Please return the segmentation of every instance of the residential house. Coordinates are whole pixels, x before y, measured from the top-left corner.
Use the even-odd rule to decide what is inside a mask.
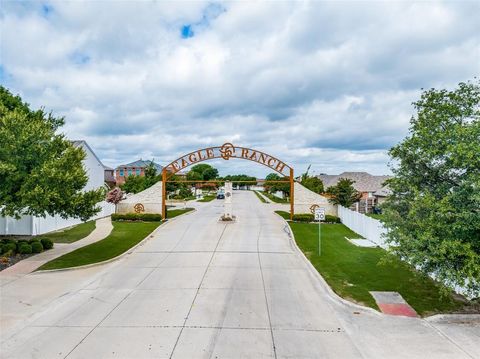
[[[0,217],[0,235],[37,235],[66,228],[81,223],[81,219],[71,218],[64,219],[58,215],[54,216],[38,217],[29,215],[25,215],[17,219],[10,217]],[[84,188],[85,192],[86,191],[105,186],[105,167],[98,157],[86,142],[82,140],[80,141],[71,141],[75,147],[81,147],[84,151],[86,155],[85,159],[82,161],[88,177],[88,181]],[[105,201],[103,201],[98,204],[102,210],[98,214],[90,219],[95,219],[107,216],[114,212],[115,206]]]
[[[118,166],[115,170],[115,174],[116,184],[119,185],[123,184],[128,176],[134,175],[139,176],[144,176],[146,167],[153,163],[156,169],[158,175],[161,173],[163,167],[160,165],[152,161],[139,159],[139,160],[126,164]]]
[[[110,167],[106,166],[104,166],[104,180],[107,185],[111,188],[115,187],[116,183],[115,177],[114,174],[114,169]]]
[[[353,186],[357,191],[361,193],[361,199],[351,208],[359,212],[366,213],[372,213],[372,208],[380,204],[389,193],[387,188],[384,183],[388,179],[392,176],[382,175],[372,175],[366,172],[344,172],[338,175],[333,175],[321,174],[316,176],[322,180],[325,189],[332,186],[335,186],[342,177],[354,181]]]

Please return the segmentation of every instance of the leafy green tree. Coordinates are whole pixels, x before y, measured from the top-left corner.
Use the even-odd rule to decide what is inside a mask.
[[[342,206],[348,208],[352,205],[360,200],[361,195],[353,186],[355,181],[345,178],[341,178],[336,185],[328,188],[326,192],[333,196],[329,200],[331,203]]]
[[[218,177],[218,170],[210,165],[206,164],[197,164],[196,166],[195,164],[187,174],[187,179],[190,180],[201,180],[208,181],[214,179]]]
[[[312,191],[319,194],[324,192],[324,186],[322,180],[317,177],[308,177],[302,178],[301,184]]]
[[[289,177],[282,177],[276,173],[270,173],[270,174],[266,176],[265,180],[264,185],[265,190],[271,193],[276,193],[274,192],[280,191],[284,192],[288,197],[290,193],[290,184],[288,183],[289,179]],[[278,183],[278,181],[288,181],[286,182]]]
[[[64,119],[55,117],[41,109],[35,111],[30,109],[29,105],[23,102],[19,96],[14,96],[4,87],[0,87],[0,214],[4,216],[13,216],[18,217],[25,214],[38,216],[59,215],[64,218],[72,217],[86,220],[97,213],[101,209],[96,205],[106,196],[103,188],[87,191],[83,190],[88,181],[88,177],[82,163],[86,155],[82,148],[76,147],[58,131],[64,123]]]
[[[137,193],[141,192],[146,189],[145,177],[142,176],[130,175],[126,177],[125,181],[120,187],[124,192],[129,193]]]
[[[396,166],[392,168],[395,177],[387,182],[393,193],[382,206],[384,210],[384,223],[388,230],[387,239],[392,253],[404,259],[427,274],[434,274],[437,279],[448,287],[464,286],[472,296],[478,297],[480,293],[480,82],[461,83],[454,91],[431,89],[423,92],[419,101],[414,103],[417,114],[411,119],[410,133],[403,141],[389,151]]]

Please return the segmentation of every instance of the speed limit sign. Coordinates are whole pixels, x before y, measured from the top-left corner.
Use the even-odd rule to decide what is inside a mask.
[[[325,219],[325,208],[321,207],[317,207],[319,208],[315,208],[314,219],[317,221],[324,221]]]

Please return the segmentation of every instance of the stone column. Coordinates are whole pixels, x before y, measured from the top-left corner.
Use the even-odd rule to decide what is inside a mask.
[[[232,187],[232,182],[228,181],[226,182],[225,183],[225,190],[224,211],[224,218],[233,218],[232,209],[232,198],[233,194]]]

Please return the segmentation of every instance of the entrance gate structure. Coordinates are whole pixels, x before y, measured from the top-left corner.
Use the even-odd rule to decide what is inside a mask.
[[[234,158],[253,161],[263,165],[275,171],[284,177],[289,177],[289,180],[282,180],[270,181],[277,183],[290,183],[290,218],[293,219],[294,211],[294,169],[284,162],[275,157],[260,151],[244,147],[236,146],[230,143],[226,143],[221,146],[210,147],[201,149],[187,154],[175,160],[163,168],[162,173],[162,218],[166,219],[166,183],[171,182],[195,183],[202,182],[225,182],[223,181],[207,181],[169,180],[173,175],[189,166],[208,160],[219,158],[226,160]],[[253,183],[259,181],[233,181],[237,183]]]

